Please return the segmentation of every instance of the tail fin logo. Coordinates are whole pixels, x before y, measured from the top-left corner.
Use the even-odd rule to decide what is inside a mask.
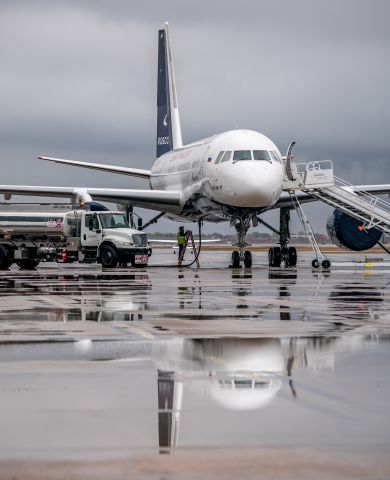
[[[167,120],[168,114],[166,114],[163,120],[163,126],[166,127],[168,126],[168,122]]]

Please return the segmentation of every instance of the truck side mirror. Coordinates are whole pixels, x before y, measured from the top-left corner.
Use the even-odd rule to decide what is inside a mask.
[[[142,218],[138,218],[138,228],[139,230],[142,229],[142,225],[143,221],[142,223]]]

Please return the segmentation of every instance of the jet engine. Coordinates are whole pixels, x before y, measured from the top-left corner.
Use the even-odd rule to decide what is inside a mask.
[[[328,219],[326,227],[327,229],[328,235],[334,244],[340,247],[348,250],[359,251],[369,249],[375,246],[382,236],[382,232],[378,229],[372,228],[367,231],[361,230],[357,227],[361,227],[363,222],[337,209],[335,209]]]

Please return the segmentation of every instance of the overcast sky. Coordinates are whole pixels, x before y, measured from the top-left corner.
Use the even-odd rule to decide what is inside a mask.
[[[128,177],[57,165],[35,160],[38,154],[151,169],[155,150],[157,31],[165,21],[169,21],[173,48],[183,135],[183,140],[187,142],[237,127],[258,130],[272,139],[283,153],[291,139],[297,140],[295,155],[297,160],[333,159],[337,175],[356,183],[390,183],[390,31],[389,26],[390,2],[350,0],[306,1],[187,1],[63,0],[0,0],[0,148],[2,167],[1,183],[136,188],[146,188],[147,182]],[[323,232],[328,208],[310,206],[308,211],[315,220],[315,228]],[[169,231],[177,227],[166,221],[154,229]],[[207,231],[218,230],[213,224]],[[231,231],[227,226],[218,231]]]

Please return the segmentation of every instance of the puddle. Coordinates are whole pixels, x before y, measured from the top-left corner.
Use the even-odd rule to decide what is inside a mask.
[[[380,450],[389,454],[390,436],[388,405],[390,390],[390,355],[389,276],[383,271],[370,272],[358,271],[313,272],[311,268],[278,271],[261,268],[237,272],[228,269],[184,270],[152,268],[142,274],[67,270],[66,275],[37,271],[29,273],[5,272],[0,273],[0,386],[2,405],[0,412],[0,458],[16,455],[30,458],[72,456],[72,452],[102,452],[110,458],[119,450],[128,452],[146,448],[157,454],[178,452],[193,448],[283,448],[292,452],[297,448],[335,448],[339,451],[374,453]]]

